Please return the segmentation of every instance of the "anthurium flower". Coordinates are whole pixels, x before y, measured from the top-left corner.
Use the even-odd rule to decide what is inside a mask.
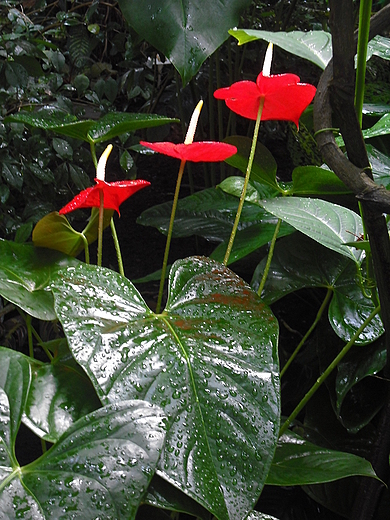
[[[237,148],[230,144],[212,141],[205,141],[186,144],[184,143],[176,144],[169,142],[163,142],[151,143],[140,140],[140,144],[153,150],[154,151],[185,161],[198,162],[218,162],[226,159],[237,153]]]
[[[261,115],[261,120],[285,120],[294,122],[298,128],[300,116],[315,96],[316,88],[312,85],[304,83],[300,83],[300,79],[297,75],[288,73],[287,74],[273,75],[269,74],[269,67],[265,66],[263,70],[258,76],[256,82],[248,81],[240,81],[233,84],[229,87],[219,89],[214,92],[214,97],[217,99],[225,100],[226,105],[234,112],[242,116],[253,120],[257,119],[260,103],[263,98],[264,104]]]
[[[97,177],[94,179],[97,184],[84,190],[77,195],[66,205],[59,211],[59,214],[66,214],[80,208],[100,207],[100,193],[103,193],[103,204],[105,209],[116,210],[120,216],[119,207],[125,200],[138,191],[151,183],[144,180],[126,180],[113,182],[109,183],[104,180],[105,174],[105,167],[108,156],[112,149],[112,145],[109,145],[104,152],[99,160],[97,168]]]

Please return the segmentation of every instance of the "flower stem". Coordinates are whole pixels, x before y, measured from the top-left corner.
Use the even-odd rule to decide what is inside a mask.
[[[121,252],[119,243],[113,218],[112,217],[110,223],[111,231],[114,243],[117,256],[118,266],[119,273],[123,276],[125,276]]]
[[[372,0],[363,0],[360,2],[359,21],[359,32],[358,36],[357,59],[355,95],[355,103],[356,113],[361,127],[362,125],[362,112],[364,96],[366,67],[367,50],[367,46],[369,38],[370,19],[372,4]]]
[[[98,231],[98,243],[97,260],[97,264],[100,268],[101,267],[102,263],[102,246],[103,238],[104,216],[104,195],[103,190],[99,190],[99,195],[100,203],[99,208]]]
[[[304,407],[318,389],[344,357],[355,343],[361,333],[372,320],[380,311],[380,306],[378,306],[369,315],[349,341],[322,374],[300,402],[284,423],[280,429],[279,438],[287,430],[290,424]]]
[[[185,165],[186,161],[182,160],[180,164],[176,185],[170,219],[165,249],[162,268],[158,298],[156,308],[156,314],[160,313],[166,272],[172,234],[173,227],[179,194],[182,179]]]
[[[259,129],[264,102],[265,98],[263,96],[260,100],[260,103],[255,126],[253,136],[252,143],[245,177],[243,189],[240,198],[235,220],[233,226],[231,234],[223,262],[226,266],[228,263],[231,252],[238,227],[242,211],[244,205],[247,188],[249,181],[250,175],[255,154],[256,147],[258,136]]]
[[[282,377],[302,347],[317,325],[321,318],[327,306],[330,299],[333,294],[333,289],[329,287],[327,293],[318,311],[315,319],[310,327],[294,351],[284,366],[280,373],[280,377]]]
[[[266,264],[260,284],[258,290],[257,294],[261,297],[262,292],[264,288],[269,271],[271,263],[276,242],[277,237],[279,232],[282,220],[282,219],[279,218],[276,225],[273,237],[272,238]]]

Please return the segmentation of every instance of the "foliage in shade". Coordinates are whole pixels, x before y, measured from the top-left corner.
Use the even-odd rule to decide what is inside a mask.
[[[159,463],[159,474],[210,510],[220,520],[242,518],[251,510],[262,488],[271,463],[277,438],[279,417],[278,370],[276,347],[278,332],[277,322],[270,311],[242,280],[225,267],[209,259],[195,257],[176,262],[170,272],[168,301],[164,311],[157,315],[150,311],[132,284],[114,272],[90,265],[64,271],[61,283],[54,285],[56,309],[74,356],[89,375],[103,403],[135,398],[144,399],[160,405],[168,416],[169,424],[164,454]]]
[[[34,247],[30,244],[20,244],[0,239],[0,293],[2,297],[13,303],[32,316],[41,320],[52,320],[56,319],[53,296],[49,289],[50,285],[60,269],[71,265],[76,266],[79,261],[56,251]]]
[[[253,41],[261,39],[270,42],[295,55],[308,60],[316,64],[322,69],[326,67],[332,57],[332,48],[331,33],[324,31],[296,31],[282,32],[284,31],[274,32],[261,30],[243,29],[232,29],[228,32],[237,39],[240,45]]]
[[[147,8],[141,9],[138,0],[119,0],[119,6],[128,23],[145,39],[168,58],[180,74],[184,85],[188,83],[197,72],[202,64],[228,37],[228,30],[238,24],[240,14],[251,4],[250,0],[226,0],[222,2],[205,2],[201,0],[173,0],[168,3],[164,0],[148,0]]]

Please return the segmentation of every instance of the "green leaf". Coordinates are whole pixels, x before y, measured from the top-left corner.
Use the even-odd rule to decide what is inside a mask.
[[[350,240],[352,234],[360,235],[363,231],[363,228],[360,216],[347,208],[325,201],[317,199],[294,197],[286,197],[275,199],[265,200],[260,203],[262,207],[277,217],[282,219],[301,232],[323,245],[347,257],[356,262],[361,258],[361,252],[349,246],[343,245]]]
[[[210,520],[210,513],[198,503],[185,494],[168,482],[155,474],[149,486],[144,500],[146,504],[163,509],[167,509],[171,511],[181,512],[189,514],[199,519],[206,520]]]
[[[312,31],[304,32],[300,31],[282,32],[273,32],[260,30],[232,29],[228,32],[237,39],[240,45],[260,39],[270,42],[295,55],[308,60],[317,65],[322,69],[326,67],[332,57],[332,49],[331,34],[324,31]]]
[[[98,518],[114,518],[118,520],[133,520],[148,485],[153,475],[164,442],[165,417],[157,406],[140,401],[127,401],[106,406],[84,417],[72,425],[54,446],[40,458],[25,467],[6,467],[0,482],[0,509],[4,517],[11,520],[23,517],[37,520],[65,517],[70,518],[76,515],[84,520],[92,520]],[[0,430],[0,438],[11,450],[3,424]],[[3,410],[6,411],[7,395],[2,390],[3,402]]]
[[[173,228],[173,237],[182,237],[196,234],[209,240],[219,242],[229,238],[238,206],[238,199],[215,188],[209,188],[179,200]],[[153,207],[143,212],[137,220],[138,224],[155,227],[162,233],[166,234],[169,226],[172,203],[168,202]],[[239,230],[253,223],[260,222],[264,216],[265,212],[255,204],[244,204]]]
[[[329,482],[356,475],[377,478],[371,464],[365,459],[349,453],[327,449],[314,445],[290,431],[279,439],[274,458],[266,481],[267,485],[286,486],[305,485]]]
[[[161,406],[169,417],[169,427],[163,456],[159,463],[159,474],[208,509],[220,520],[242,518],[253,508],[267,475],[277,440],[279,413],[279,388],[276,346],[278,333],[277,322],[270,311],[242,280],[224,266],[205,258],[195,257],[176,262],[170,271],[168,300],[164,311],[157,315],[150,311],[132,283],[111,270],[84,265],[64,271],[61,283],[54,285],[56,309],[74,357],[89,375],[103,403],[135,398],[148,400]]]
[[[374,308],[372,301],[364,296],[360,287],[357,282],[357,267],[355,262],[324,247],[303,235],[296,233],[277,242],[275,248],[270,269],[262,295],[262,299],[268,304],[272,304],[287,294],[303,288],[315,287],[332,288],[333,296],[328,311],[329,321],[335,333],[345,341],[349,341]],[[357,344],[366,344],[375,340],[383,334],[384,330],[380,317],[376,316],[360,335]],[[254,290],[258,290],[267,258],[260,262],[254,273],[251,284]]]
[[[0,294],[7,300],[13,303],[32,316],[42,320],[51,320],[56,319],[53,297],[49,289],[50,285],[57,276],[60,269],[70,265],[78,265],[78,261],[61,253],[42,248],[36,248],[30,244],[20,244],[0,239]]]
[[[123,133],[139,129],[162,125],[178,121],[167,117],[152,114],[122,113],[113,112],[107,114],[98,121],[88,120],[77,121],[76,117],[53,107],[46,107],[36,112],[20,112],[5,118],[5,122],[22,122],[36,128],[41,128],[47,131],[51,131],[77,139],[95,143],[103,142],[111,139]]]
[[[388,189],[390,185],[390,160],[389,156],[381,152],[368,143],[366,146],[369,162],[371,166],[373,174],[374,179],[378,185],[382,184]]]
[[[179,120],[163,116],[152,114],[124,113],[109,112],[104,116],[92,125],[88,132],[88,140],[97,143],[113,139],[121,134],[128,132],[133,132],[139,129],[154,127],[164,125],[168,123],[179,122]]]
[[[19,165],[7,163],[3,163],[2,168],[2,176],[5,181],[12,187],[21,192],[23,185],[23,175],[18,167]]]
[[[297,196],[308,195],[321,195],[344,194],[352,193],[336,175],[333,171],[325,168],[314,166],[299,166],[294,169],[292,175],[293,185],[291,193]]]
[[[60,157],[61,158],[65,160],[72,160],[73,158],[73,150],[71,146],[66,140],[58,138],[53,138],[53,147],[56,152]]]
[[[256,511],[252,511],[246,518],[245,520],[278,520],[276,517],[263,513]]]
[[[390,39],[380,35],[378,35],[368,42],[367,51],[367,60],[371,58],[373,54],[374,55],[386,60],[390,60]]]
[[[359,431],[369,423],[382,407],[385,399],[386,385],[382,378],[375,378],[371,377],[382,370],[386,363],[386,349],[383,338],[362,348],[353,348],[337,367],[335,386],[336,396],[334,408],[339,420],[348,431],[354,433]]]
[[[218,2],[205,2],[201,0],[173,0],[168,3],[164,0],[150,0],[140,6],[139,0],[120,0],[119,5],[125,18],[138,34],[166,56],[180,73],[184,85],[188,83],[197,72],[202,64],[228,37],[228,29],[237,26],[241,12],[250,5],[250,0],[226,0],[222,3]]]
[[[88,224],[82,233],[76,231],[70,224],[65,215],[61,215],[57,212],[53,212],[46,215],[37,223],[33,230],[32,239],[35,246],[59,251],[67,255],[76,257],[84,250],[85,246],[82,234],[83,233],[89,245],[97,239],[98,229],[98,208],[92,208],[91,215]],[[103,224],[105,228],[109,226],[114,210],[105,210]]]
[[[266,147],[260,143],[257,143],[256,150],[250,177],[252,181],[256,181],[270,186],[279,192],[283,191],[279,186],[276,180],[276,175],[277,165],[275,159]],[[252,141],[250,138],[242,136],[230,136],[223,141],[237,147],[237,153],[224,161],[230,165],[238,169],[245,175],[247,168]]]

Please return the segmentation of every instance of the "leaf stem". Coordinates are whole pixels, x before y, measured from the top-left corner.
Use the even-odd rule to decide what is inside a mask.
[[[80,234],[80,236],[83,242],[84,246],[85,262],[86,264],[90,264],[89,246],[88,241],[86,237],[82,231]]]
[[[243,189],[241,194],[237,211],[230,238],[228,244],[224,259],[223,261],[224,265],[228,264],[229,259],[240,220],[241,215],[245,200],[246,193],[254,158],[255,154],[258,135],[265,98],[261,97],[255,126],[253,135],[251,148],[246,172]]]
[[[114,243],[117,256],[118,266],[119,273],[123,276],[125,276],[122,258],[119,242],[115,226],[113,217],[112,216],[110,223],[111,231]]]
[[[333,294],[333,289],[328,287],[327,293],[318,311],[315,319],[310,327],[294,351],[284,366],[280,373],[280,377],[282,377],[302,347],[317,325],[326,309],[330,299]]]
[[[355,333],[350,340],[321,375],[290,415],[281,427],[279,433],[279,438],[286,431],[291,423],[326,379],[355,343],[359,336],[365,328],[380,311],[380,306],[377,306],[370,314]]]
[[[163,261],[159,290],[158,298],[156,308],[156,313],[159,314],[160,313],[163,294],[167,266],[173,227],[178,200],[180,188],[186,161],[182,160],[180,164],[172,207],[167,237]]]
[[[369,38],[370,19],[372,6],[372,0],[362,0],[360,3],[359,18],[359,31],[358,35],[357,58],[356,80],[355,89],[355,103],[356,113],[361,127],[362,125],[362,111],[364,98],[365,82],[366,69],[367,49]]]
[[[102,263],[102,246],[103,238],[104,216],[104,195],[103,190],[99,190],[99,195],[100,203],[99,208],[98,231],[98,243],[97,260],[97,264],[100,268],[101,267]]]
[[[276,242],[278,236],[282,221],[283,220],[279,218],[277,222],[273,236],[271,242],[265,267],[261,281],[257,292],[260,297],[264,288],[269,271],[271,263]]]

